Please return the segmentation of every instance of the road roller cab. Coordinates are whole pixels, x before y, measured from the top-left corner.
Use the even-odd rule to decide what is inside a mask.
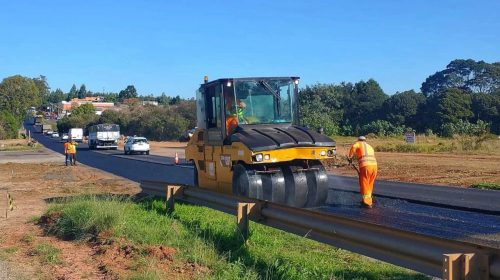
[[[197,93],[197,129],[190,140],[186,149],[186,160],[194,162],[195,172],[195,184],[200,187],[223,193],[227,193],[285,204],[296,207],[310,207],[323,204],[327,198],[328,178],[326,172],[320,160],[334,157],[336,153],[334,141],[326,136],[299,125],[298,105],[297,100],[299,77],[260,77],[258,78],[228,78],[215,80],[210,82],[205,77],[205,83],[201,85]]]

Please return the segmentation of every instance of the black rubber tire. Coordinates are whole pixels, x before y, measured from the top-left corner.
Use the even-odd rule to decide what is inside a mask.
[[[315,207],[323,205],[326,201],[328,194],[328,176],[326,171],[323,165],[318,161],[312,161],[308,166],[312,169],[307,172],[307,181],[308,191],[306,207]]]
[[[282,204],[285,204],[286,200],[285,191],[285,181],[283,173],[281,169],[277,169],[275,173],[261,174],[263,193],[264,200]]]
[[[297,171],[300,167],[292,165],[288,166],[282,166],[283,173],[285,180],[285,187],[286,205],[299,208],[305,207],[307,203],[308,189],[306,171]]]
[[[150,153],[149,149],[147,152],[146,150],[146,155],[149,155]]]
[[[254,170],[248,166],[244,164],[236,164],[233,168],[233,177],[232,182],[233,194],[245,197],[253,198],[258,199],[264,199],[262,184],[262,179],[260,175],[256,174]]]

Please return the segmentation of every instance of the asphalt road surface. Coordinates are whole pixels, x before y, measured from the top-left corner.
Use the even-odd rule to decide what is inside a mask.
[[[451,239],[472,242],[476,244],[500,248],[500,192],[424,185],[382,181],[377,181],[374,194],[376,203],[374,209],[363,209],[358,206],[359,198],[357,178],[329,175],[331,186],[326,206],[317,208],[317,211],[334,213],[342,216],[410,231]],[[193,184],[193,167],[188,165],[174,166],[172,158],[150,155],[125,155],[119,150],[89,150],[86,144],[79,144],[77,155],[77,161],[86,165],[124,177],[137,182],[144,180],[155,180],[183,184]],[[63,153],[63,143],[37,133],[32,136],[48,148]]]

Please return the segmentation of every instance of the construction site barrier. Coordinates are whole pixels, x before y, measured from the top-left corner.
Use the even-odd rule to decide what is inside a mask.
[[[144,193],[156,196],[166,197],[167,212],[171,213],[174,209],[174,201],[177,200],[197,205],[205,206],[231,214],[235,215],[238,228],[246,239],[249,234],[249,220],[334,246],[433,276],[448,280],[467,279],[500,279],[500,249],[482,246],[476,244],[430,236],[370,223],[353,220],[330,213],[324,213],[306,209],[295,208],[269,202],[218,193],[190,186],[156,181],[142,181],[141,186]]]

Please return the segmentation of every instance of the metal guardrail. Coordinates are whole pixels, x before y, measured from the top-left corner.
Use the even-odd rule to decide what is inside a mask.
[[[269,226],[377,259],[433,276],[449,280],[464,279],[500,279],[500,250],[469,243],[428,236],[421,234],[349,219],[330,213],[326,214],[305,209],[299,209],[262,201],[217,193],[189,186],[155,181],[142,181],[141,186],[144,193],[167,198],[167,211],[174,211],[174,199],[198,205],[205,206],[236,215],[238,227],[246,238],[248,234],[248,220],[252,220],[258,223]]]

